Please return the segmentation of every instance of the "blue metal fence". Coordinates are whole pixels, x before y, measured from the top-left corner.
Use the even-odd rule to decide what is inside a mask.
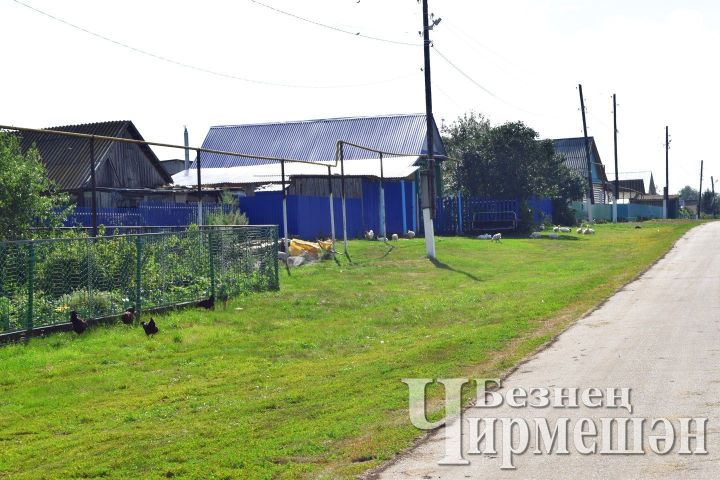
[[[97,225],[114,226],[185,226],[196,223],[198,218],[198,205],[193,203],[183,204],[156,202],[144,202],[135,208],[98,208],[97,213]],[[77,226],[88,227],[92,225],[92,218],[91,207],[77,207],[72,215],[66,219],[65,226],[73,227]],[[203,215],[220,211],[223,207],[218,204],[203,204]]]

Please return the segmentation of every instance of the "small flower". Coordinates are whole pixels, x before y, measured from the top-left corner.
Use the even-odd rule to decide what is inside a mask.
[[[70,307],[66,304],[62,304],[64,305],[61,305],[56,308],[55,307],[55,312],[59,313],[63,313],[67,311],[69,308]]]

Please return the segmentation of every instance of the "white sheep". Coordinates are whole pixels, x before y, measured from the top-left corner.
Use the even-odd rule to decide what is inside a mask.
[[[415,232],[411,230],[408,230],[407,235],[407,236],[409,239],[413,239],[415,236]]]
[[[492,234],[491,240],[494,242],[501,242],[502,237],[501,233],[497,233],[493,235]]]
[[[559,230],[559,232],[564,233],[570,233],[571,231],[572,230],[568,227],[560,227]]]
[[[560,227],[558,226],[554,226],[553,229],[554,232],[558,232],[558,231]]]
[[[541,224],[539,227],[540,230],[543,231],[544,231],[546,227],[545,226],[544,224]]]
[[[583,228],[582,227],[578,227],[576,231],[577,234],[582,234],[582,233]]]
[[[595,232],[596,231],[592,228],[588,228],[586,232],[588,234],[594,234]]]
[[[399,239],[399,238],[398,234],[392,234],[391,239],[394,241],[398,241]]]

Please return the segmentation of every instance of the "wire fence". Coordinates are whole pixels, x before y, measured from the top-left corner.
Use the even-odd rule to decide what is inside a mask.
[[[279,288],[277,249],[278,235],[276,226],[232,226],[200,229],[192,228],[182,232],[154,233],[96,237],[84,237],[0,242],[0,335],[33,330],[69,322],[70,312],[75,309],[82,318],[99,319],[117,316],[133,305],[138,312],[193,303],[214,296],[218,301],[245,292],[275,290]]]

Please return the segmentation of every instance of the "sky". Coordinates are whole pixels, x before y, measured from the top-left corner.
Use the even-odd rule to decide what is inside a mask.
[[[0,0],[0,42],[4,45],[2,59],[0,124],[39,128],[112,120],[132,120],[146,140],[182,144],[184,126],[188,127],[191,145],[200,145],[210,126],[399,113],[424,113],[425,107],[421,38],[422,8],[416,0],[222,0],[184,1]],[[704,188],[710,184],[710,175],[720,179],[720,159],[715,149],[716,110],[720,105],[718,49],[720,45],[720,2],[709,0],[430,0],[430,11],[443,20],[432,30],[431,65],[434,114],[438,124],[449,124],[468,111],[480,112],[494,124],[521,120],[545,138],[582,137],[582,123],[577,86],[583,84],[589,134],[594,136],[610,179],[614,176],[612,93],[617,94],[619,178],[648,178],[652,171],[659,192],[665,184],[665,125],[670,129],[670,192],[676,192],[686,184],[699,188],[700,160],[705,162]],[[155,148],[160,159],[182,158],[182,150]]]

